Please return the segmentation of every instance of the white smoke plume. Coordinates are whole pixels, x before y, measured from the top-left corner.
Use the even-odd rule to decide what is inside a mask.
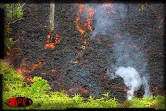
[[[142,84],[144,86],[145,90],[144,97],[147,97],[148,94],[150,94],[149,89],[149,87],[146,80],[145,76],[143,77],[140,76],[139,72],[136,72],[138,71],[134,68],[129,66],[127,67],[123,67],[121,66],[117,68],[115,73],[116,75],[121,77],[122,79],[123,77],[124,83],[128,88],[127,93],[127,99],[130,100],[133,98],[134,92],[135,91],[139,90]]]
[[[115,56],[116,62],[114,68],[110,68],[110,66],[107,70],[107,74],[110,75],[111,79],[113,79],[119,77],[123,78],[124,82],[124,84],[128,87],[127,94],[127,99],[130,100],[133,98],[134,94],[135,91],[139,90],[142,85],[144,88],[144,93],[143,97],[147,97],[150,94],[148,82],[148,77],[146,69],[147,65],[147,59],[145,59],[146,50],[144,50],[140,48],[138,48],[139,44],[140,46],[144,46],[144,41],[139,40],[135,40],[130,37],[124,37],[123,35],[122,39],[118,40],[117,39],[113,48],[113,53]],[[111,70],[115,69],[114,70],[114,71]],[[124,44],[121,44],[122,43]]]
[[[99,34],[99,33],[103,35],[103,37],[106,35],[110,37],[110,38],[114,40],[113,53],[116,62],[113,67],[112,63],[107,69],[107,73],[110,77],[112,79],[119,77],[123,78],[124,82],[125,85],[129,88],[127,91],[127,100],[131,100],[134,95],[134,91],[136,91],[143,85],[145,94],[144,92],[143,98],[150,94],[148,82],[148,77],[146,69],[147,65],[147,61],[144,57],[146,54],[146,50],[139,48],[141,47],[139,46],[144,47],[146,43],[147,42],[140,39],[133,38],[128,35],[127,37],[123,36],[120,32],[118,32],[120,36],[121,36],[121,39],[117,39],[117,31],[119,31],[119,30],[121,26],[118,21],[125,21],[128,10],[127,5],[120,3],[110,3],[106,4],[87,4],[86,3],[85,8],[89,8],[90,7],[96,10],[96,13],[94,14],[93,21],[93,27],[94,29],[90,39],[95,39],[97,34]],[[86,16],[87,12],[84,12],[82,16]]]
[[[110,29],[114,30],[118,29],[119,26],[118,25],[117,20],[120,20],[125,18],[127,11],[126,6],[120,3],[109,3],[99,4],[93,3],[95,4],[91,3],[93,4],[86,4],[84,8],[92,8],[96,10],[96,13],[94,14],[93,21],[94,29],[90,39],[95,39],[95,36],[100,33],[101,34],[103,35],[114,34],[113,30],[111,33]],[[88,12],[84,12],[84,17],[87,13]]]
[[[122,39],[118,40],[115,41],[115,44],[113,48],[113,53],[115,56],[116,61],[115,66],[115,72],[109,73],[111,72],[109,68],[107,70],[107,74],[111,75],[112,79],[116,77],[120,77],[123,78],[124,82],[125,85],[129,88],[127,91],[127,99],[130,100],[132,99],[135,91],[139,90],[142,85],[144,88],[144,93],[143,97],[147,97],[150,94],[148,82],[148,75],[146,70],[147,66],[147,59],[145,59],[145,55],[147,51],[148,50],[142,49],[140,48],[143,47],[145,43],[145,41],[134,39],[130,37],[126,37],[122,36]],[[142,47],[139,47],[140,46]]]

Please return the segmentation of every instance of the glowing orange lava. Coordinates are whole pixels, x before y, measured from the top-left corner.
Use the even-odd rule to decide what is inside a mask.
[[[45,49],[52,48],[50,49],[54,49],[57,43],[58,44],[61,42],[59,37],[61,36],[59,34],[55,34],[55,38],[56,37],[54,42],[50,42],[50,34],[48,34],[47,37],[47,41],[45,42],[47,42],[44,46]]]
[[[91,35],[93,31],[92,26],[92,18],[96,12],[97,11],[92,8],[85,8],[85,5],[83,4],[77,4],[79,8],[78,11],[77,16],[74,22],[75,22],[77,28],[81,35],[84,35],[87,29],[88,29],[90,33]],[[83,23],[79,22],[81,21],[81,18],[80,17],[83,12],[87,13],[87,16],[83,19],[87,19],[83,21],[85,22]]]
[[[85,88],[81,88],[81,92],[84,92],[82,93],[88,94],[89,92],[89,90]]]
[[[26,62],[27,58],[23,58],[25,59],[22,59],[19,69],[18,67],[16,70],[19,74],[23,74],[23,70],[27,67]]]
[[[23,82],[33,83],[34,81],[32,77],[30,76],[24,76],[23,78]]]
[[[38,63],[32,63],[31,67],[28,69],[23,71],[26,73],[32,73],[36,68],[40,67],[45,63],[41,62],[36,62]]]
[[[44,74],[48,74],[45,72],[41,72],[41,74],[46,75]]]
[[[36,69],[39,67],[40,67],[45,63],[42,62],[32,63],[30,67],[27,66],[26,63],[27,58],[26,58],[22,59],[19,69],[18,67],[16,70],[17,72],[22,75],[22,74],[27,73],[31,73]]]

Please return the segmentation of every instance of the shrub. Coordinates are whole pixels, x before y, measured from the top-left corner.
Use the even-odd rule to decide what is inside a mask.
[[[4,7],[3,5],[5,12],[5,24],[8,25],[22,18],[23,17],[23,13],[22,8],[20,4],[21,3],[12,3],[10,4],[4,4]]]
[[[23,15],[22,6],[21,7],[20,3],[13,3],[9,4],[5,4],[1,7],[3,7],[5,11],[5,32],[4,30],[5,34],[5,38],[4,40],[5,46],[5,50],[9,50],[11,49],[11,45],[12,46],[19,40],[14,41],[9,37],[11,33],[12,29],[10,28],[10,24],[11,24],[21,19],[22,19]]]
[[[131,105],[130,108],[150,108],[150,107],[153,103],[153,98],[149,96],[145,98],[138,98],[134,97],[131,101]]]
[[[165,106],[166,100],[166,96],[163,96],[159,95],[155,97],[154,98],[154,105],[153,103],[151,107],[158,109],[166,109],[166,104]]]
[[[33,93],[38,92],[42,92],[47,91],[51,89],[50,85],[49,85],[47,80],[45,80],[40,77],[37,77],[37,76],[33,78],[34,82],[31,87],[31,91],[32,90],[35,92]]]

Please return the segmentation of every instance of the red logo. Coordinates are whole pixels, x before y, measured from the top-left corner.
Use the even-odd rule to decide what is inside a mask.
[[[10,106],[15,107],[26,106],[30,105],[34,102],[30,99],[25,97],[12,97],[14,98],[10,98],[5,102]]]

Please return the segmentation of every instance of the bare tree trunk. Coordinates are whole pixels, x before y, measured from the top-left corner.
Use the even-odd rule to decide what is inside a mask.
[[[53,41],[54,37],[54,16],[55,8],[55,4],[54,0],[51,0],[50,7],[50,33],[51,39],[50,37],[51,40],[49,41]]]

